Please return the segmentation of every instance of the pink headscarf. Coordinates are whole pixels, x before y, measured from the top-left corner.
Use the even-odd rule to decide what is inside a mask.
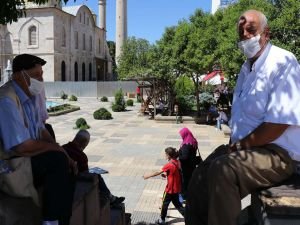
[[[180,136],[181,135],[183,142],[182,140],[181,146],[185,144],[189,144],[196,148],[198,148],[198,143],[196,139],[194,137],[192,133],[189,129],[185,127],[186,128],[182,128],[179,132]]]

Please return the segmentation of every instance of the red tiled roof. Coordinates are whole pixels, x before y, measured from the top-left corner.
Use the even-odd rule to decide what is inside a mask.
[[[218,74],[220,74],[220,79],[223,80],[224,80],[224,76],[222,72],[223,71],[217,70],[215,71],[214,71],[208,74],[204,77],[202,81],[206,81],[209,80]]]

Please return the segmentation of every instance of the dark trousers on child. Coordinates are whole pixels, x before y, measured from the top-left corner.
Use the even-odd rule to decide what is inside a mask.
[[[69,167],[68,160],[66,156],[63,152],[54,151],[50,151],[31,157],[33,177],[35,187],[43,187],[42,206],[43,220],[50,221],[59,220],[59,225],[69,225],[69,221],[72,213],[72,208],[73,196],[75,188],[75,176],[69,172]]]
[[[169,204],[172,202],[176,209],[184,216],[184,209],[182,205],[179,201],[179,195],[178,193],[174,194],[170,194],[165,192],[164,194],[163,201],[161,209],[161,219],[164,220],[166,219]]]

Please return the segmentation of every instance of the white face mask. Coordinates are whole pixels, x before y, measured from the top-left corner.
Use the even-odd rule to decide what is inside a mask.
[[[24,75],[24,74],[28,76],[30,80],[30,87],[28,84],[24,76],[24,79],[27,84],[29,90],[32,95],[37,95],[41,93],[44,88],[44,83],[35,79],[30,77],[25,71],[22,71],[23,77]]]
[[[261,49],[261,47],[259,43],[260,38],[261,38],[260,34],[257,35],[249,39],[242,41],[241,40],[238,44],[239,49],[243,52],[245,56],[249,59],[253,58]]]

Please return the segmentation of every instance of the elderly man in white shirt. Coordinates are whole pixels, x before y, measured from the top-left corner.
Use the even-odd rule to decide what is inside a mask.
[[[230,124],[232,132],[230,144],[221,146],[214,151],[195,171],[189,185],[185,219],[187,225],[235,225],[241,209],[241,199],[257,189],[274,185],[290,177],[296,170],[297,164],[300,160],[300,65],[292,53],[272,45],[269,41],[269,29],[265,15],[255,10],[250,10],[243,13],[238,22],[238,30],[240,41],[238,45],[247,58],[241,69],[234,93]]]

